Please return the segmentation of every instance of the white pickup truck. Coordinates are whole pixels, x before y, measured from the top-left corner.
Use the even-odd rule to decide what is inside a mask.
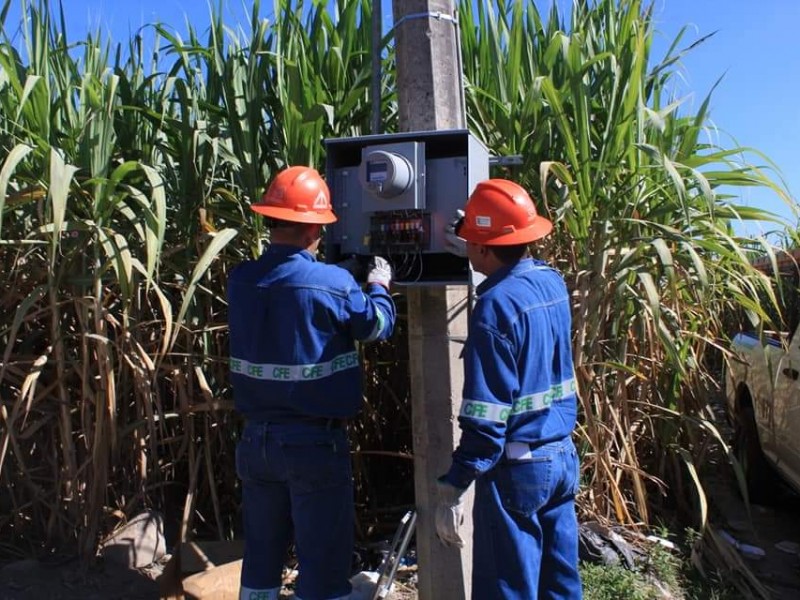
[[[734,451],[743,469],[750,499],[755,502],[770,500],[776,473],[800,493],[800,333],[798,323],[800,293],[797,288],[800,251],[780,254],[778,265],[784,285],[781,289],[783,318],[776,321],[785,323],[783,331],[740,333],[734,337],[732,347],[734,357],[729,359],[725,379],[728,414],[735,428]],[[772,271],[763,260],[763,272]]]

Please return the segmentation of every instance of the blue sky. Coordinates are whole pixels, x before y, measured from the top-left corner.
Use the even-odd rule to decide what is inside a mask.
[[[677,91],[680,96],[688,96],[689,106],[698,107],[719,77],[724,77],[712,96],[711,117],[718,130],[720,144],[727,147],[737,144],[757,148],[771,158],[780,169],[791,194],[800,197],[800,173],[796,170],[800,151],[800,112],[797,107],[800,90],[800,35],[796,26],[800,19],[800,0],[654,0],[658,35],[654,54],[659,57],[684,25],[690,27],[684,39],[686,44],[716,30],[714,37],[690,53],[683,63],[682,81]],[[127,39],[129,33],[148,23],[158,20],[184,32],[187,15],[197,30],[203,31],[208,23],[208,2],[203,0],[64,0],[69,37],[74,40],[100,27],[115,39]],[[752,190],[744,193],[743,202],[776,212],[794,223],[790,210],[770,191]],[[226,24],[245,23],[252,3],[246,0],[223,0]],[[18,15],[22,0],[13,0],[12,12],[7,24],[11,24]],[[391,22],[391,0],[383,0],[387,27]],[[262,9],[265,13],[271,9],[272,0],[262,0]],[[542,9],[554,0],[538,0]],[[569,0],[557,0],[560,5],[569,5]],[[752,158],[755,163],[764,164],[760,159]]]
[[[691,95],[697,108],[720,76],[724,77],[712,96],[711,118],[720,132],[720,144],[732,147],[734,139],[740,146],[753,147],[765,153],[780,169],[791,194],[800,199],[800,112],[797,99],[800,94],[800,35],[796,26],[800,19],[800,0],[789,0],[655,0],[656,28],[662,33],[658,42],[666,46],[684,25],[689,25],[686,41],[717,31],[712,38],[689,54],[683,62],[684,83],[679,91],[681,95]],[[748,205],[769,209],[796,224],[796,219],[785,205],[768,191],[750,190],[744,194],[743,199]],[[756,164],[765,164],[759,158],[752,158]]]

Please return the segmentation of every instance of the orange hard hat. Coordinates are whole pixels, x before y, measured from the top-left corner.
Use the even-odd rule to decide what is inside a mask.
[[[329,187],[315,169],[304,166],[291,166],[278,173],[271,183],[259,202],[251,205],[252,210],[265,216],[284,221],[315,224],[328,224],[338,221],[332,210]]]
[[[488,179],[477,184],[466,205],[463,223],[456,234],[469,242],[485,245],[516,245],[528,243],[544,237],[552,231],[553,226],[550,220],[538,215],[529,194],[519,185],[511,181],[503,179]]]

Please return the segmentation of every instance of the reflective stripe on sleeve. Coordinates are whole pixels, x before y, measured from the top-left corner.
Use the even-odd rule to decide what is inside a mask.
[[[575,394],[577,389],[575,379],[573,378],[552,386],[546,391],[520,397],[514,400],[512,406],[482,401],[464,399],[458,416],[498,423],[505,423],[509,417],[531,412],[538,412],[547,409],[551,404],[568,398]]]
[[[365,342],[371,342],[377,340],[383,331],[386,323],[386,318],[382,310],[376,307],[377,321],[372,331],[368,337],[363,340]]]
[[[459,416],[475,419],[499,423],[503,423],[507,421],[511,409],[508,405],[464,399],[462,403]]]
[[[232,357],[230,359],[230,372],[241,374],[254,379],[277,381],[310,381],[324,378],[341,371],[358,367],[358,353],[354,351],[336,356],[330,361],[324,363],[301,365],[271,364],[266,363],[262,364],[254,363]]]

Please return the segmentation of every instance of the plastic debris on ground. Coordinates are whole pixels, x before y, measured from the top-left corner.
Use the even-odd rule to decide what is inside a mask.
[[[720,536],[729,544],[739,551],[744,557],[756,560],[763,558],[766,554],[764,550],[756,546],[740,542],[737,540],[725,530],[720,530]]]
[[[639,552],[619,534],[595,521],[590,521],[579,524],[579,556],[582,561],[602,564],[610,566],[618,565],[633,570],[636,566],[636,562]]]
[[[775,544],[775,548],[783,552],[790,554],[795,554],[800,555],[800,544],[791,541],[785,540]]]

